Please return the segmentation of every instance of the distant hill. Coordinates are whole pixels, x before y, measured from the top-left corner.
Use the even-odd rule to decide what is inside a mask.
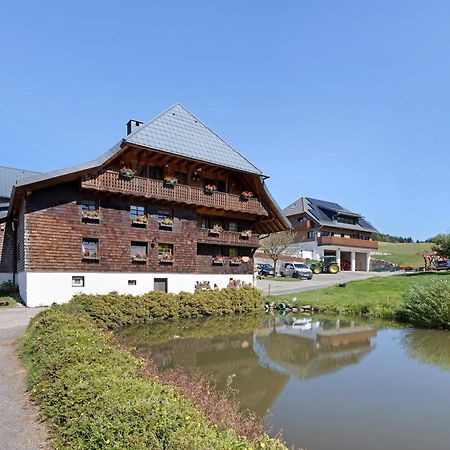
[[[379,233],[375,233],[374,238],[374,240],[383,241],[381,242],[402,243],[412,243],[414,242],[412,238],[410,237],[396,236],[388,234]]]
[[[424,266],[424,261],[421,253],[431,251],[432,243],[401,243],[379,242],[379,248],[376,255],[372,255],[373,258],[380,259],[392,262],[396,264],[405,264],[416,268]]]

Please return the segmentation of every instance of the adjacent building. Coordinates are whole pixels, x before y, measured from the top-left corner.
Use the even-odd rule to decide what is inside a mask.
[[[296,234],[295,243],[292,247],[292,253],[299,257],[307,259],[320,259],[326,256],[335,256],[341,270],[362,271],[368,271],[370,267],[370,253],[378,248],[378,242],[374,239],[374,235],[377,231],[375,227],[361,215],[350,211],[339,204],[307,197],[302,197],[283,210]]]
[[[258,245],[260,233],[269,233],[289,229],[289,223],[268,192],[262,172],[181,105],[176,104],[146,124],[132,119],[127,123],[127,135],[105,153],[90,162],[43,174],[32,173],[9,180],[9,191],[2,201],[7,207],[1,217],[0,250],[1,254],[0,279],[12,279],[18,284],[22,298],[29,307],[67,301],[76,293],[106,293],[112,291],[135,294],[156,290],[173,292],[194,290],[197,284],[206,282],[212,287],[226,287],[231,280],[253,283],[253,255]]]

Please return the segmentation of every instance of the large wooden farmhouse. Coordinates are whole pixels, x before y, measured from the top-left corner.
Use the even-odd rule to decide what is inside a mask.
[[[126,136],[109,150],[91,162],[43,174],[26,174],[11,181],[9,198],[3,198],[2,205],[10,204],[0,212],[1,231],[0,238],[0,280],[12,280],[18,284],[21,296],[29,307],[67,301],[76,293],[106,293],[112,291],[135,294],[156,290],[173,292],[194,290],[197,282],[209,281],[212,287],[226,287],[231,279],[249,283],[253,282],[253,255],[258,245],[258,235],[288,229],[290,225],[268,192],[262,172],[230,146],[181,105],[176,104],[146,124],[136,121],[128,121]],[[15,177],[6,169],[2,169],[5,176]]]

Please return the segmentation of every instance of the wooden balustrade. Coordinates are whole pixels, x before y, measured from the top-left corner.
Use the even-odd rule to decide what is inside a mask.
[[[247,237],[241,237],[240,232],[224,231],[217,235],[215,234],[210,234],[209,229],[200,229],[198,236],[198,243],[214,243],[230,245],[234,245],[254,247],[259,247],[259,239],[258,235],[254,235]]]
[[[320,236],[318,239],[318,245],[329,245],[346,246],[366,248],[374,249],[378,249],[378,241],[374,241],[354,238],[347,238],[339,236]]]
[[[246,201],[242,201],[239,195],[232,194],[216,191],[212,194],[208,194],[201,188],[179,184],[172,186],[166,186],[163,181],[140,177],[134,177],[130,179],[123,178],[118,172],[110,171],[105,171],[98,173],[92,173],[84,175],[81,184],[82,188],[126,194],[134,196],[172,201],[176,202],[225,210],[231,210],[261,216],[267,216],[269,215],[257,198],[250,198]]]

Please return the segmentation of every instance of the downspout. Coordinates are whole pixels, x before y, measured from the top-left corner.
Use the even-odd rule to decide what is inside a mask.
[[[17,235],[18,235],[17,231],[18,225],[17,220],[13,220],[12,222],[13,234],[13,280],[12,280],[14,285],[16,284],[17,264]]]

